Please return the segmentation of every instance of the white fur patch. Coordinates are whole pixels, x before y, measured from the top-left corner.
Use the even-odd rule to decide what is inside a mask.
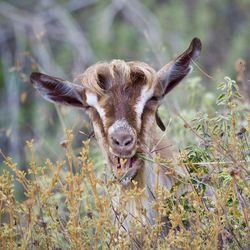
[[[135,133],[133,129],[125,118],[121,118],[123,119],[116,120],[110,127],[109,126],[108,133],[111,134],[118,129],[123,129],[128,131],[134,134]]]
[[[144,86],[141,91],[140,97],[135,105],[135,111],[137,115],[137,125],[139,129],[141,125],[141,117],[144,107],[146,103],[150,98],[153,94],[154,88],[150,88],[149,90],[148,86]]]
[[[100,105],[98,102],[98,99],[96,94],[90,92],[86,92],[86,100],[87,104],[95,108],[99,114],[103,122],[103,124],[105,124],[106,116],[105,111]]]

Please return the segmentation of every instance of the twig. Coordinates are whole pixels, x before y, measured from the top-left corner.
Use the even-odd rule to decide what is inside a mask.
[[[212,76],[207,73],[202,69],[201,68],[198,64],[198,63],[191,59],[192,63],[195,65],[198,70],[210,79],[214,79]]]

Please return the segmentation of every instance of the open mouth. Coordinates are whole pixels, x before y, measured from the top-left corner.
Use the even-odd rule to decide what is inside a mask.
[[[139,166],[138,161],[139,160],[135,155],[130,158],[124,158],[116,156],[113,155],[113,161],[112,159],[113,165],[113,172],[115,176],[115,177],[121,184],[126,185],[127,185],[136,177]]]

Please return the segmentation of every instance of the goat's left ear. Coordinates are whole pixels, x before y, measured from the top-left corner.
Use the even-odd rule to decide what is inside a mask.
[[[185,51],[175,59],[160,69],[157,73],[157,75],[159,82],[155,91],[155,95],[159,98],[163,97],[175,87],[192,69],[191,63],[194,60],[199,56],[201,49],[202,45],[200,39],[198,38],[193,38],[188,49]]]
[[[72,83],[62,79],[37,72],[33,72],[30,76],[31,83],[33,84],[34,88],[38,90],[42,97],[51,102],[55,102],[68,105],[79,107],[85,107],[86,105],[84,101],[84,91],[83,86]]]

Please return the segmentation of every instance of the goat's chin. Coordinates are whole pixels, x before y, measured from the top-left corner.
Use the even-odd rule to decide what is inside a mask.
[[[125,186],[129,184],[136,176],[142,164],[142,160],[137,157],[135,153],[133,156],[125,158],[120,157],[111,153],[109,153],[109,160],[111,167],[113,173],[116,180],[120,182],[119,183]]]

